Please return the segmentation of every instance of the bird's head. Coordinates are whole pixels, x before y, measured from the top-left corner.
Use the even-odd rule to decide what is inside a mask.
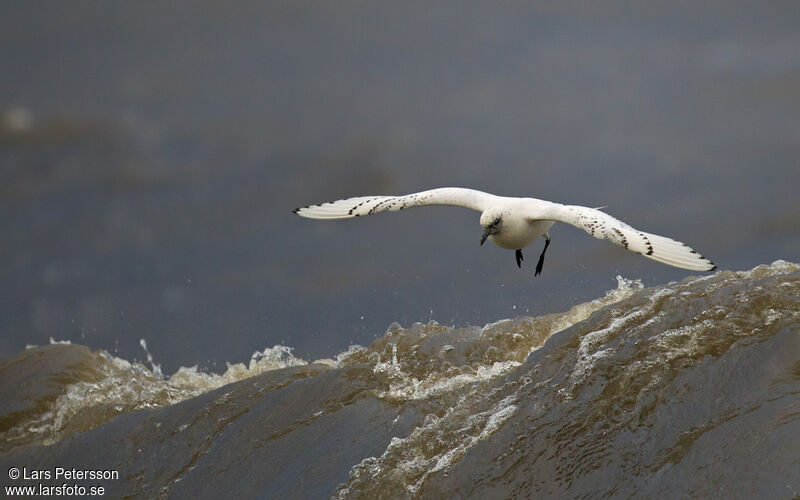
[[[483,233],[480,242],[481,246],[490,236],[497,234],[502,230],[503,224],[503,214],[497,210],[490,209],[483,212],[480,219],[480,223],[483,229]]]

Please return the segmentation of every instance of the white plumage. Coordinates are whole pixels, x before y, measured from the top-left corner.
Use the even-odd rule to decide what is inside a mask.
[[[481,226],[485,229],[481,243],[488,238],[500,247],[517,250],[517,263],[521,264],[522,256],[520,250],[543,235],[550,242],[548,230],[556,222],[563,222],[584,230],[596,238],[609,240],[618,245],[656,261],[680,268],[698,271],[708,271],[717,268],[714,264],[683,243],[664,237],[640,231],[600,210],[581,206],[567,205],[531,198],[502,197],[476,190],[453,187],[433,189],[403,196],[368,196],[352,198],[298,208],[294,212],[300,216],[315,219],[338,219],[355,217],[389,211],[396,211],[418,206],[441,205],[461,206],[481,212]],[[540,257],[536,275],[540,273],[544,255],[544,250]]]

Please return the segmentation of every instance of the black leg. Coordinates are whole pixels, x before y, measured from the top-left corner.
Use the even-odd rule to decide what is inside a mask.
[[[546,236],[546,242],[543,250],[541,254],[540,255],[536,268],[535,272],[535,276],[538,276],[542,271],[545,253],[550,243],[550,238]]]
[[[517,265],[521,268],[521,264],[524,259],[523,256],[521,249],[517,249],[515,253]]]

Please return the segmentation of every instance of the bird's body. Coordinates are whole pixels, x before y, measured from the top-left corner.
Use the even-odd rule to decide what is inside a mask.
[[[598,209],[572,205],[566,205],[533,198],[502,197],[476,190],[463,188],[440,188],[402,196],[369,196],[352,198],[299,208],[294,211],[299,216],[316,219],[340,219],[374,214],[386,211],[396,211],[418,206],[439,205],[461,206],[481,212],[480,224],[484,229],[481,244],[488,239],[500,247],[516,251],[517,264],[521,266],[522,257],[521,250],[543,235],[546,239],[546,246],[538,261],[536,275],[541,272],[544,254],[550,242],[549,229],[556,222],[564,222],[584,230],[596,238],[609,240],[618,245],[652,259],[672,266],[691,270],[704,271],[715,269],[715,265],[683,243],[664,237],[640,231]]]
[[[540,237],[546,235],[555,222],[554,220],[542,219],[530,219],[526,215],[538,200],[527,198],[502,198],[503,203],[497,204],[498,210],[486,210],[481,217],[481,225],[485,226],[492,223],[496,218],[500,217],[502,221],[502,230],[488,236],[488,240],[503,248],[514,250],[521,249],[529,245]]]

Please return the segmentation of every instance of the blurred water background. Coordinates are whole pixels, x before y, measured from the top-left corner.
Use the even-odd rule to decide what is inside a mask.
[[[613,2],[447,3],[411,2],[72,2],[5,2],[0,10],[0,357],[8,357],[30,345],[65,339],[130,360],[145,360],[141,339],[167,374],[189,365],[217,372],[270,346],[283,343],[304,359],[330,357],[356,343],[365,345],[382,336],[392,321],[407,326],[418,321],[460,326],[566,310],[614,288],[617,274],[651,285],[680,280],[688,274],[633,255],[567,226],[556,226],[542,276],[534,278],[532,263],[518,270],[511,252],[479,244],[478,213],[456,208],[423,209],[335,223],[301,220],[290,212],[297,206],[364,194],[401,194],[439,186],[468,186],[504,195],[528,196],[600,207],[638,228],[685,241],[726,270],[744,270],[782,258],[796,262],[800,245],[800,30],[800,7],[794,2]]]

